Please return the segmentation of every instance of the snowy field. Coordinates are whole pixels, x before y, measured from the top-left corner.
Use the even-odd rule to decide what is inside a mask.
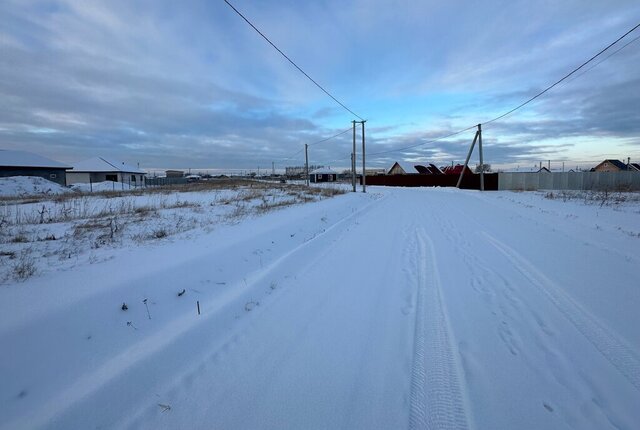
[[[637,429],[640,422],[640,197],[636,194],[526,193],[368,187],[368,193],[335,194],[330,188],[306,192],[299,187],[253,186],[228,189],[165,193],[55,197],[30,202],[3,200],[0,302],[0,429],[50,428],[197,429]],[[34,270],[16,270],[19,262]]]

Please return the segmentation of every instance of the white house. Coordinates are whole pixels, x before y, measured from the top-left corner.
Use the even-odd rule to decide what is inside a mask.
[[[67,171],[67,185],[78,183],[95,183],[107,181],[120,182],[128,184],[132,186],[140,186],[144,184],[144,179],[146,172],[136,167],[131,166],[124,163],[106,159],[102,157],[96,157],[74,164],[72,169]]]

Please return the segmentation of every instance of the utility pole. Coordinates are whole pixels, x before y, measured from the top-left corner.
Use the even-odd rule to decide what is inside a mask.
[[[352,121],[353,129],[353,148],[351,160],[352,162],[352,182],[353,192],[356,192],[356,121],[354,120]]]
[[[306,185],[309,186],[309,176],[308,157],[308,144],[305,144],[305,171]]]
[[[465,171],[467,167],[474,148],[479,136],[479,132],[477,130],[473,140],[473,141],[470,147],[464,164],[460,175],[457,183],[456,188],[460,188]]]
[[[478,129],[478,133],[479,155],[481,169],[480,176],[480,185],[481,191],[484,191],[484,166],[483,159],[482,138],[482,133],[481,124],[477,124]]]
[[[361,122],[362,128],[362,175],[363,173],[362,180],[362,192],[366,194],[366,180],[365,159],[365,124],[366,120],[362,120]]]

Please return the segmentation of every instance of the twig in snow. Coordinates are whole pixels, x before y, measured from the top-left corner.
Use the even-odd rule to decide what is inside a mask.
[[[180,297],[185,294],[186,290],[184,289],[177,294],[178,296],[179,297]]]
[[[168,411],[171,410],[171,406],[169,405],[162,404],[158,403],[158,405],[162,410],[163,413]]]
[[[131,321],[128,321],[126,324],[131,327],[135,330],[137,330],[137,329],[133,324]]]
[[[121,308],[124,311],[128,310],[128,307],[125,302],[123,302]]]

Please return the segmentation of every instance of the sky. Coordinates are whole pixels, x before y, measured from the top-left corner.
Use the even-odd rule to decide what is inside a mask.
[[[147,1],[4,0],[0,4],[0,149],[22,149],[69,163],[100,155],[151,169],[176,168],[206,169],[277,169],[304,164],[304,143],[309,144],[309,163],[340,168],[350,165],[352,131],[321,143],[314,143],[350,128],[355,118],[310,82],[251,28],[223,0]],[[394,161],[443,165],[463,162],[475,132],[471,130],[437,142],[430,141],[488,120],[510,110],[565,75],[640,22],[640,3],[635,0],[433,1],[332,0],[305,2],[290,0],[264,1],[232,0],[233,4],[301,68],[365,122],[367,167],[390,167]],[[496,168],[527,170],[550,159],[553,168],[595,165],[604,158],[640,160],[640,39],[611,54],[640,35],[639,28],[603,56],[537,100],[501,120],[483,126],[484,160]],[[357,129],[357,157],[361,157],[361,128]]]

